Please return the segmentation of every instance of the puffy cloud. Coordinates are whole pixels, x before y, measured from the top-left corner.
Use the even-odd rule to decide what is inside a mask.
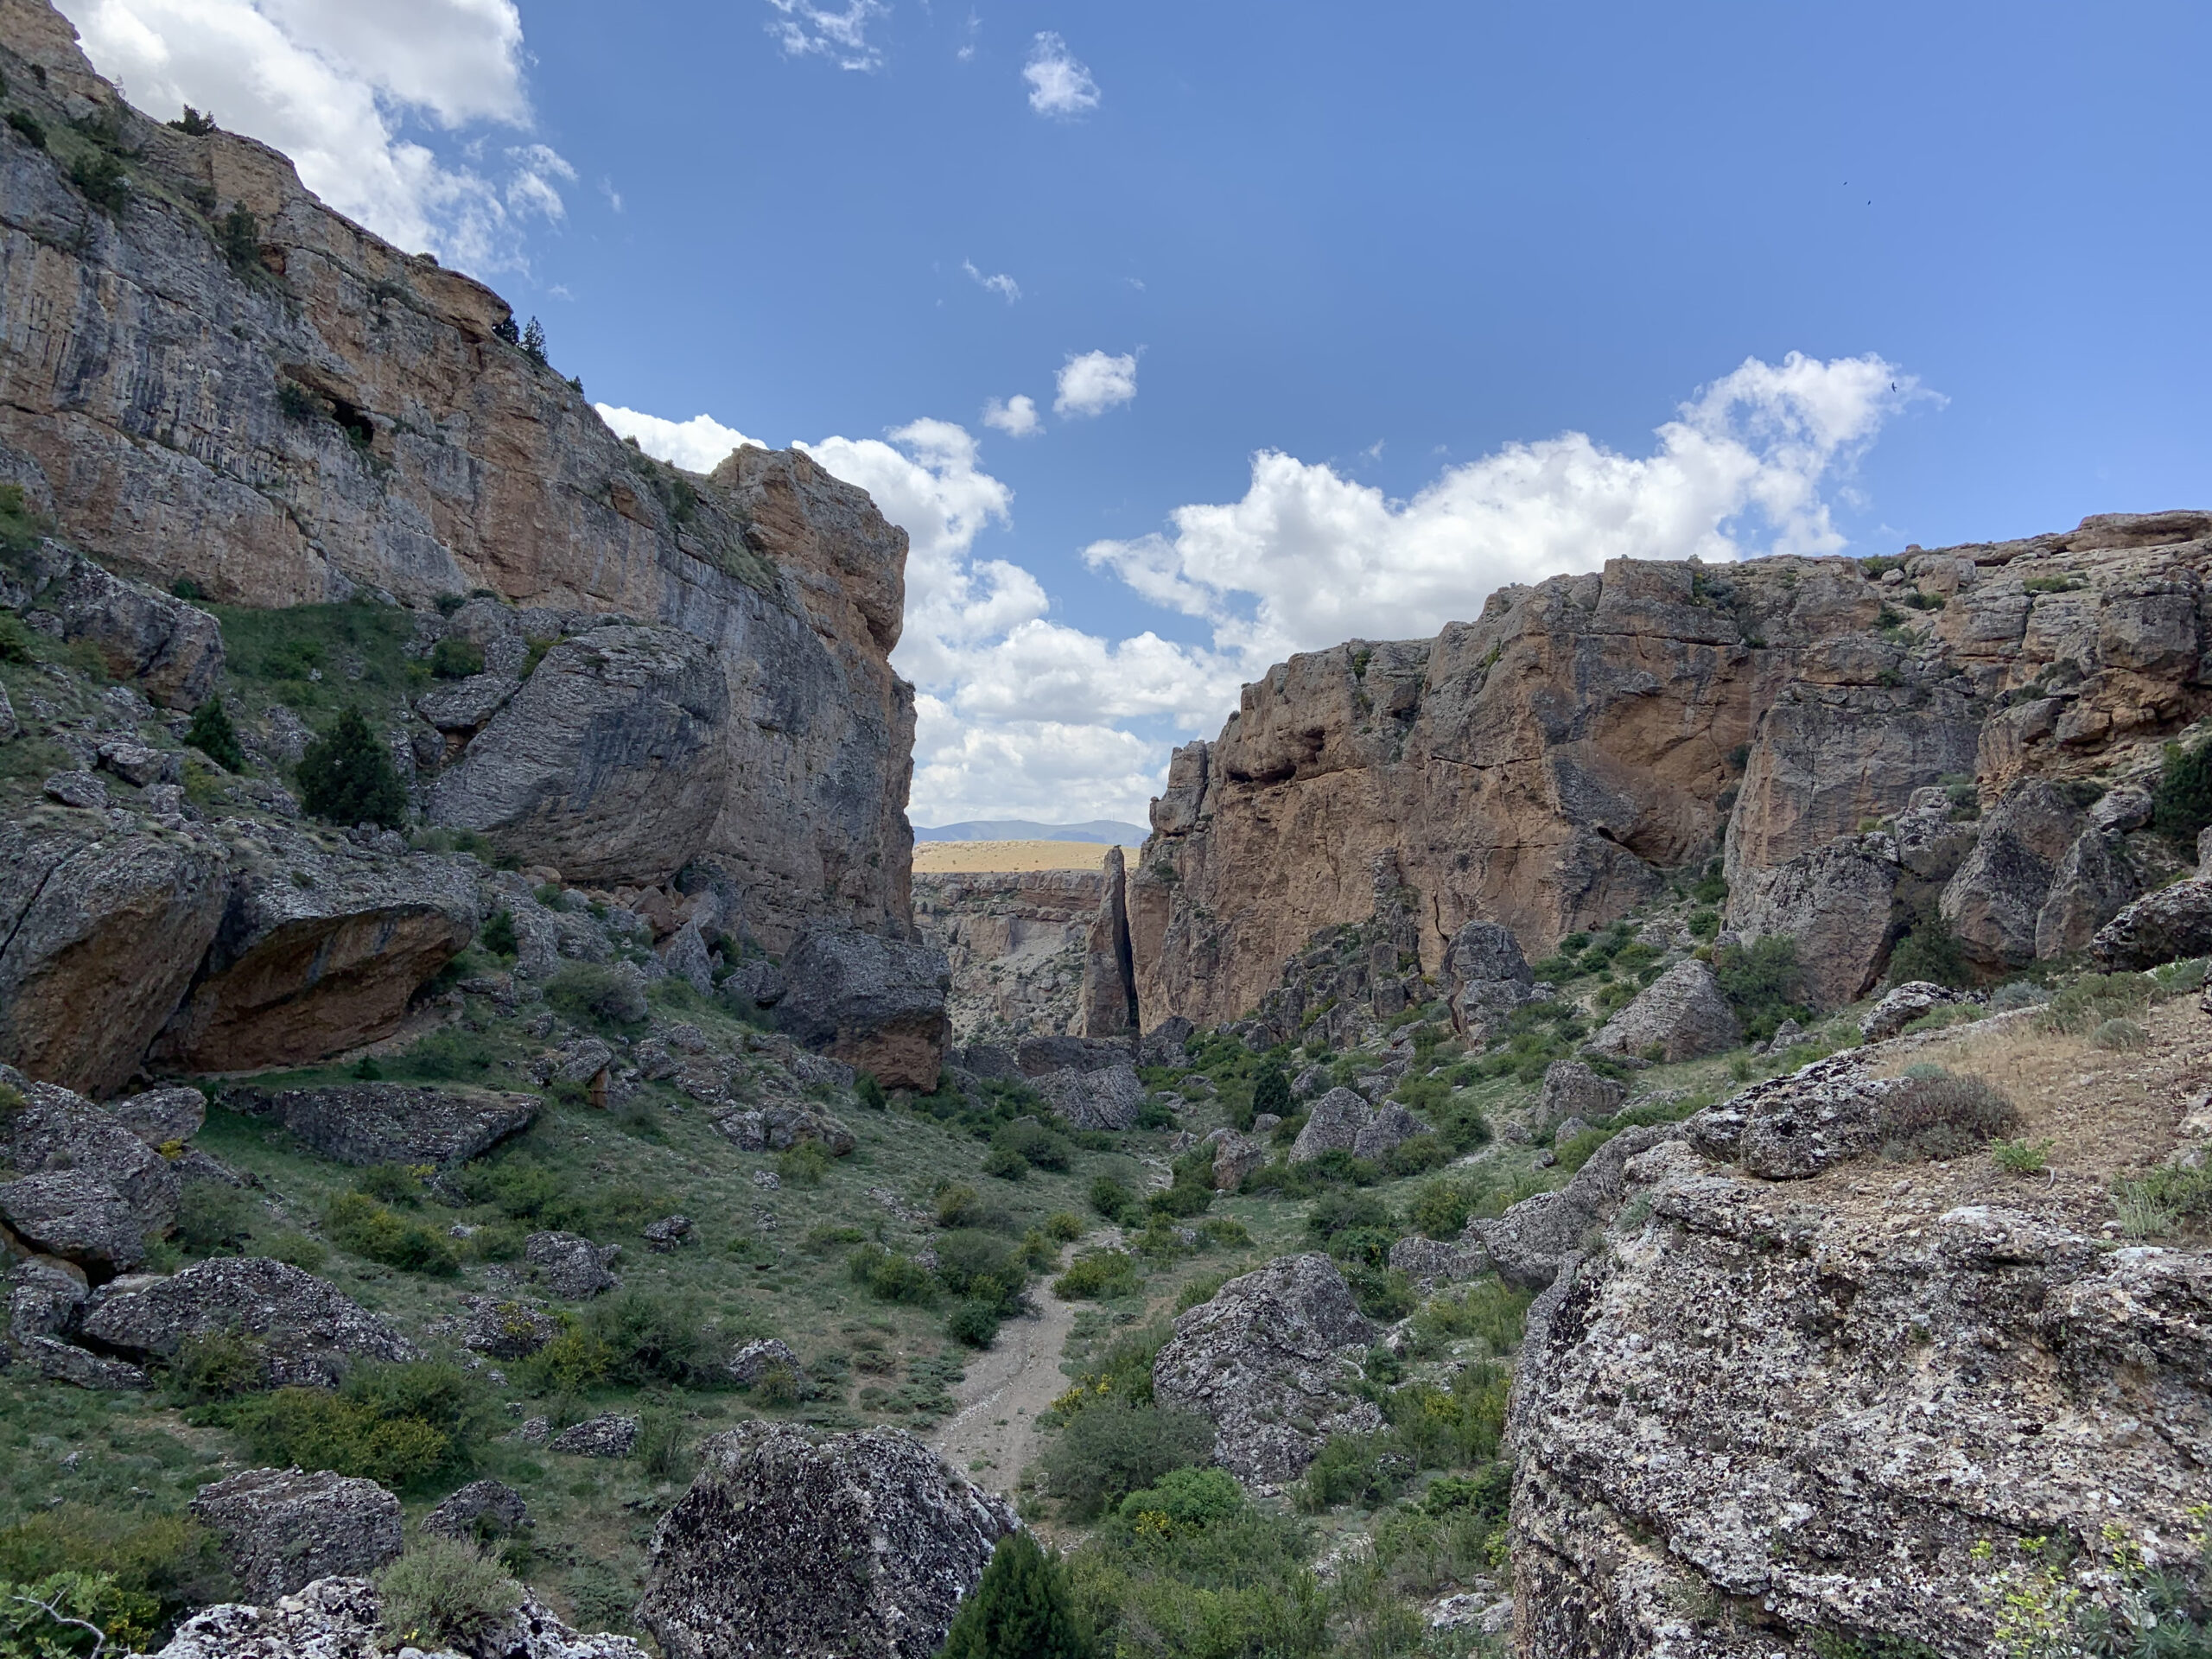
[[[681,423],[603,403],[594,406],[610,429],[622,437],[635,439],[645,452],[687,470],[702,474],[709,473],[739,447],[767,447],[703,413]]]
[[[1054,410],[1065,416],[1090,416],[1133,400],[1136,395],[1136,358],[1135,354],[1113,355],[1096,350],[1078,355],[1070,355],[1058,376]]]
[[[842,10],[834,10],[801,0],[767,0],[779,16],[769,20],[767,29],[790,56],[819,55],[834,60],[842,69],[868,72],[880,67],[883,60],[880,49],[867,39],[868,28],[874,20],[888,15],[889,8],[877,0],[849,0]]]
[[[61,0],[97,68],[126,86],[135,103],[158,113],[188,104],[213,112],[225,126],[271,143],[291,156],[304,183],[330,205],[404,248],[432,251],[446,263],[483,272],[521,267],[523,221],[564,216],[558,185],[575,177],[565,161],[543,143],[509,149],[505,179],[443,160],[428,145],[401,136],[410,117],[454,132],[476,122],[528,126],[521,21],[512,0],[391,0],[369,7],[347,0]]]
[[[987,276],[969,260],[963,260],[963,268],[965,273],[980,286],[999,296],[1011,305],[1021,297],[1021,291],[1016,280],[1007,274],[1001,273]]]
[[[963,720],[932,696],[918,698],[914,778],[910,812],[918,823],[956,822],[976,817],[1020,817],[1066,823],[1098,817],[1143,819],[1143,805],[1160,787],[1164,748],[1110,725],[1030,721],[983,726]]]
[[[1610,557],[1732,559],[1762,551],[1818,555],[1843,546],[1821,488],[1850,467],[1890,414],[1921,392],[1913,378],[1874,355],[1821,362],[1793,353],[1777,365],[1751,359],[1683,405],[1647,456],[1618,454],[1579,432],[1504,448],[1447,471],[1409,500],[1395,501],[1324,466],[1268,450],[1255,456],[1247,494],[1235,504],[1182,506],[1171,514],[1172,533],[1093,544],[1085,559],[1114,572],[1149,601],[1210,622],[1217,648],[1235,654],[1253,671],[1288,652],[1353,638],[1426,637],[1448,620],[1472,618],[1497,587],[1599,566]]]
[[[1062,37],[1053,31],[1037,33],[1022,74],[1029,87],[1028,102],[1033,111],[1064,119],[1078,118],[1098,107],[1103,97],[1089,69],[1071,54]]]
[[[1035,435],[1042,431],[1042,423],[1033,399],[1026,395],[1017,395],[1003,402],[996,398],[988,400],[982,418],[984,424],[1018,439]]]

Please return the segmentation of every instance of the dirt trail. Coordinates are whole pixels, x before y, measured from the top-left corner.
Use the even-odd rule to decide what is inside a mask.
[[[1046,1283],[1038,1285],[1030,1295],[1037,1314],[1006,1321],[993,1348],[976,1357],[955,1394],[960,1408],[928,1440],[934,1449],[981,1486],[1011,1495],[1024,1466],[1038,1453],[1037,1419],[1070,1384],[1058,1368],[1073,1319],[1073,1308],[1059,1300]]]

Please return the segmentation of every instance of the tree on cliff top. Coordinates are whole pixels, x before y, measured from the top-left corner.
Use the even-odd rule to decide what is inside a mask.
[[[330,729],[310,745],[296,772],[304,808],[316,817],[346,826],[367,823],[387,828],[401,828],[407,817],[407,796],[390,756],[357,707],[343,709]]]

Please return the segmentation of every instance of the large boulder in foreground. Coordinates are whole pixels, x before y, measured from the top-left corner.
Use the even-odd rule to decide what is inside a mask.
[[[1160,1406],[1197,1412],[1216,1426],[1216,1459],[1247,1483],[1274,1487],[1298,1477],[1332,1433],[1370,1431],[1382,1427],[1376,1408],[1350,1392],[1363,1351],[1377,1336],[1376,1327],[1361,1315],[1336,1264],[1319,1252],[1286,1257],[1227,1282],[1213,1298],[1181,1314],[1154,1365],[1154,1397]]]
[[[0,1217],[36,1248],[74,1262],[96,1279],[105,1280],[142,1262],[147,1240],[166,1235],[175,1220],[181,1193],[178,1178],[170,1165],[130,1128],[67,1089],[30,1082],[11,1069],[0,1066],[0,1083],[22,1096],[22,1105],[0,1115],[0,1160],[16,1178],[0,1186]]]
[[[173,1357],[187,1338],[218,1335],[240,1335],[260,1346],[264,1355],[265,1385],[335,1387],[352,1359],[410,1360],[421,1357],[410,1342],[325,1281],[298,1268],[265,1258],[216,1258],[194,1264],[172,1275],[111,1293],[85,1319],[83,1335],[101,1347],[142,1359]]]
[[[1740,1029],[1708,963],[1692,958],[1674,965],[1612,1016],[1588,1044],[1591,1050],[1607,1056],[1677,1063],[1732,1049],[1742,1040]]]
[[[727,794],[729,697],[727,681],[710,644],[675,628],[610,623],[558,643],[435,785],[429,807],[432,822],[483,834],[502,855],[559,869],[572,882],[658,886],[706,847]]]
[[[461,864],[432,855],[386,852],[288,827],[241,823],[230,826],[235,878],[217,938],[196,982],[155,1046],[156,1057],[188,1071],[225,1071],[303,1064],[390,1035],[416,992],[469,942],[479,921],[475,880]]]
[[[817,926],[794,944],[781,964],[789,988],[772,1012],[775,1026],[799,1041],[876,1077],[883,1085],[931,1091],[937,1088],[949,1027],[945,1004],[951,979],[945,954],[931,947],[836,926]]]
[[[29,822],[0,823],[0,1059],[38,1077],[101,1096],[125,1084],[187,990],[223,918],[230,882],[224,848],[213,838],[192,833],[114,832],[99,814],[48,813]]]
[[[271,1117],[310,1150],[344,1164],[362,1166],[391,1163],[452,1166],[473,1159],[533,1122],[541,1102],[537,1096],[478,1090],[416,1087],[389,1084],[356,1084],[288,1090],[233,1089],[226,1093],[225,1103],[246,1115]]]
[[[785,1659],[927,1659],[941,1646],[959,1601],[979,1580],[998,1540],[1019,1524],[1006,1502],[972,1486],[917,1440],[890,1429],[825,1435],[790,1424],[754,1421],[708,1439],[699,1447],[701,1471],[687,1493],[660,1520],[651,1544],[651,1572],[637,1614],[670,1659],[723,1659],[729,1655],[774,1655]]]
[[[381,1597],[372,1580],[356,1576],[317,1579],[294,1595],[278,1598],[270,1605],[226,1604],[203,1609],[183,1622],[155,1659],[387,1659]],[[605,1633],[584,1635],[571,1630],[525,1589],[518,1605],[468,1648],[471,1659],[645,1659],[644,1649],[631,1637]]]
[[[272,1601],[328,1575],[371,1573],[400,1554],[404,1543],[400,1501],[372,1480],[296,1469],[249,1469],[200,1488],[191,1506],[194,1516],[220,1538],[225,1557],[242,1593],[256,1601]]]
[[[2108,971],[2145,969],[2175,960],[2212,954],[2212,879],[2198,878],[2163,888],[2128,905],[2095,933],[2090,946],[2091,955]]]

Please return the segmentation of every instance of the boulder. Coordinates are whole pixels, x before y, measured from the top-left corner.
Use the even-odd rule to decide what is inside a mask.
[[[801,1367],[796,1354],[780,1339],[770,1338],[747,1342],[733,1355],[727,1366],[728,1376],[739,1387],[751,1387],[773,1371],[783,1370],[796,1377],[801,1374]]]
[[[156,1044],[156,1057],[188,1070],[222,1071],[302,1065],[391,1034],[416,991],[471,940],[478,922],[478,899],[469,866],[439,855],[378,850],[346,842],[332,849],[308,831],[264,823],[232,823],[230,832],[235,875],[218,937],[198,979]]]
[[[715,1128],[743,1150],[785,1152],[804,1141],[815,1141],[834,1156],[843,1157],[856,1149],[856,1136],[841,1120],[808,1100],[790,1099],[727,1113],[715,1120]]]
[[[137,1268],[145,1259],[146,1231],[137,1211],[112,1187],[86,1171],[56,1169],[0,1184],[0,1220],[34,1249],[72,1262],[101,1281]]]
[[[1959,819],[1945,788],[1930,785],[1914,791],[1907,809],[1895,818],[1891,830],[1901,868],[1924,881],[1946,882],[1972,849],[1981,830],[1978,819]]]
[[[1373,1119],[1373,1110],[1361,1096],[1350,1089],[1334,1087],[1313,1103],[1289,1153],[1289,1163],[1309,1162],[1331,1151],[1354,1152],[1360,1134]]]
[[[98,1345],[140,1359],[173,1357],[188,1338],[229,1334],[251,1338],[264,1353],[264,1380],[268,1386],[334,1387],[353,1360],[404,1361],[421,1357],[412,1344],[379,1318],[368,1313],[325,1281],[298,1268],[265,1258],[214,1258],[188,1266],[174,1275],[111,1289],[85,1316],[82,1333]]]
[[[1231,1193],[1240,1188],[1244,1179],[1269,1160],[1269,1149],[1262,1141],[1230,1130],[1219,1131],[1212,1167],[1212,1183],[1217,1190]]]
[[[310,1151],[341,1163],[360,1166],[391,1163],[450,1167],[466,1162],[533,1122],[542,1103],[537,1096],[370,1082],[297,1090],[231,1089],[225,1094],[225,1103],[245,1114],[273,1119]]]
[[[2097,826],[2097,809],[2118,796],[2144,796],[2143,791],[2114,791],[2090,810],[2091,823],[2059,859],[2036,921],[2035,950],[2039,961],[2088,950],[2099,930],[2140,893],[2145,882],[2130,855],[2125,836],[2119,830]]]
[[[41,791],[46,798],[61,805],[82,810],[95,810],[106,808],[109,801],[108,785],[92,771],[81,769],[68,769],[51,774],[44,779]]]
[[[691,1241],[694,1227],[689,1217],[680,1214],[672,1214],[647,1224],[641,1230],[641,1235],[650,1251],[664,1254],[671,1253]]]
[[[1550,1285],[1566,1262],[1580,1250],[1582,1239],[1594,1224],[1594,1217],[1560,1192],[1541,1193],[1511,1205],[1500,1217],[1470,1223],[1468,1243],[1480,1246],[1483,1260],[1507,1282],[1526,1289],[1541,1289]]]
[[[1173,1015],[1159,1022],[1143,1033],[1139,1043],[1139,1064],[1149,1066],[1175,1066],[1185,1063],[1185,1046],[1197,1030],[1194,1022],[1180,1015]]]
[[[930,1092],[937,1087],[949,1027],[945,1009],[950,969],[942,950],[840,926],[820,925],[809,930],[787,952],[781,966],[789,988],[772,1012],[776,1027],[806,1045],[876,1077],[881,1084]]]
[[[509,675],[484,673],[436,686],[416,700],[415,709],[423,721],[441,734],[467,737],[479,731],[504,705],[523,683]]]
[[[1027,1078],[1074,1128],[1124,1131],[1135,1126],[1147,1092],[1134,1067],[1125,1063],[1095,1070],[1071,1068],[1049,1071]]]
[[[1432,1127],[1414,1116],[1401,1104],[1387,1102],[1376,1109],[1370,1120],[1357,1130],[1352,1149],[1355,1157],[1366,1160],[1376,1160],[1417,1135],[1432,1133]]]
[[[1728,924],[1745,942],[1776,934],[1794,940],[1803,993],[1816,1007],[1830,1009],[1854,1001],[1874,983],[1888,948],[1891,906],[1900,874],[1895,842],[1886,835],[1871,834],[1836,838],[1770,870],[1740,870],[1733,880],[1727,911]]]
[[[142,788],[162,781],[173,781],[180,773],[177,757],[128,740],[111,740],[101,744],[98,752],[98,766],[135,787]]]
[[[1441,1284],[1478,1276],[1493,1269],[1491,1259],[1478,1240],[1440,1241],[1416,1236],[1397,1240],[1391,1247],[1388,1262],[1391,1270],[1405,1274],[1425,1291],[1432,1291]]]
[[[365,1578],[332,1577],[315,1580],[296,1595],[279,1598],[271,1605],[226,1604],[202,1610],[184,1621],[154,1659],[386,1659],[381,1598],[372,1583]],[[581,1635],[566,1625],[526,1590],[519,1605],[469,1645],[468,1659],[645,1659],[645,1650],[628,1637],[608,1634]]]
[[[194,708],[213,690],[226,657],[220,626],[213,615],[153,587],[116,575],[93,562],[49,542],[30,557],[39,606],[59,618],[62,639],[89,644],[98,651],[110,674],[119,680],[135,682],[156,704],[179,709]]]
[[[2036,960],[2037,918],[2048,898],[2055,869],[2083,829],[2084,815],[2056,786],[2039,779],[2018,785],[2003,801],[1985,814],[1977,843],[1945,886],[1939,904],[1940,912],[1972,961],[1991,969],[2017,969]]]
[[[553,1294],[568,1300],[586,1300],[618,1287],[620,1281],[608,1269],[620,1250],[620,1246],[601,1247],[580,1236],[564,1231],[540,1231],[528,1236],[524,1253],[541,1281]]]
[[[419,1525],[423,1532],[450,1538],[484,1541],[530,1528],[533,1524],[522,1495],[503,1483],[489,1478],[470,1482],[448,1497],[423,1518]]]
[[[738,962],[717,989],[721,999],[742,1015],[774,1007],[787,992],[788,983],[779,966],[763,958],[754,957]]]
[[[172,1166],[130,1129],[67,1089],[31,1082],[10,1068],[0,1067],[0,1084],[15,1089],[25,1102],[18,1109],[0,1114],[0,1161],[19,1177],[13,1203],[22,1212],[22,1226],[68,1236],[70,1247],[49,1252],[72,1256],[105,1279],[126,1265],[113,1252],[120,1250],[132,1266],[142,1258],[144,1240],[164,1236],[174,1222],[180,1197],[179,1178]]]
[[[1591,1041],[1590,1047],[1599,1054],[1628,1058],[1656,1058],[1668,1064],[1693,1059],[1734,1047],[1741,1041],[1740,1028],[1708,964],[1692,957],[1672,967],[1612,1016]]]
[[[627,1458],[634,1451],[641,1425],[639,1418],[607,1412],[561,1431],[548,1442],[549,1451],[595,1458]]]
[[[1682,1131],[1694,1147],[1709,1157],[1732,1160],[1748,1173],[1768,1180],[1806,1179],[1836,1164],[1868,1154],[1880,1144],[1882,1097],[1897,1085],[1897,1080],[1870,1077],[1860,1056],[1847,1052],[1814,1062],[1798,1071],[1756,1084],[1685,1122]]]
[[[713,959],[696,919],[687,921],[657,949],[663,967],[670,976],[683,980],[703,996],[714,993]]]
[[[571,883],[663,883],[707,846],[724,800],[728,766],[729,689],[711,644],[673,627],[607,624],[558,643],[432,787],[427,811],[432,823],[481,833],[502,855],[557,868]]]
[[[222,923],[229,886],[226,852],[215,840],[195,833],[111,832],[104,823],[0,823],[0,1058],[35,1076],[101,1096],[124,1084],[184,995]]]
[[[264,1603],[296,1592],[314,1580],[338,1574],[366,1575],[396,1558],[404,1547],[399,1500],[372,1481],[321,1471],[255,1468],[201,1487],[190,1507],[194,1516],[219,1537],[226,1560],[242,1594]]]
[[[1443,977],[1455,1027],[1473,1041],[1486,1040],[1515,1007],[1535,998],[1534,976],[1512,932],[1497,923],[1474,919],[1462,925],[1447,943],[1443,957]]]
[[[1217,1460],[1248,1484],[1277,1487],[1300,1475],[1331,1434],[1372,1431],[1382,1426],[1377,1408],[1351,1391],[1363,1351],[1376,1338],[1376,1328],[1360,1314],[1338,1267],[1324,1255],[1312,1253],[1286,1257],[1225,1283],[1211,1300],[1184,1313],[1156,1357],[1153,1374],[1155,1402],[1163,1407],[1197,1412],[1215,1424]]]
[[[480,1297],[468,1300],[462,1330],[462,1342],[472,1351],[496,1359],[512,1361],[536,1353],[562,1333],[561,1320],[531,1304],[514,1300]]]
[[[205,1124],[207,1096],[199,1090],[188,1087],[171,1087],[154,1090],[105,1105],[105,1113],[152,1148],[181,1145],[190,1141]]]
[[[1553,1063],[1546,1071],[1541,1085],[1540,1116],[1544,1125],[1552,1127],[1572,1116],[1593,1122],[1606,1122],[1618,1110],[1627,1094],[1625,1084],[1601,1074],[1580,1061],[1562,1060]]]
[[[698,1448],[702,1472],[655,1528],[647,1584],[637,1614],[669,1659],[721,1659],[736,1654],[776,1655],[780,1659],[931,1659],[942,1644],[960,1599],[978,1582],[998,1541],[1019,1524],[1005,1501],[973,1487],[916,1440],[887,1428],[830,1435],[785,1423],[754,1421],[709,1438]]]
[[[1860,1022],[1861,1040],[1870,1043],[1882,1041],[1897,1035],[1904,1027],[1936,1007],[1970,1000],[1964,995],[1930,982],[1913,981],[1895,987],[1880,999]]]
[[[2175,960],[2212,954],[2212,880],[2202,877],[2161,888],[2125,906],[2093,937],[2090,953],[2107,971],[2146,969]]]

